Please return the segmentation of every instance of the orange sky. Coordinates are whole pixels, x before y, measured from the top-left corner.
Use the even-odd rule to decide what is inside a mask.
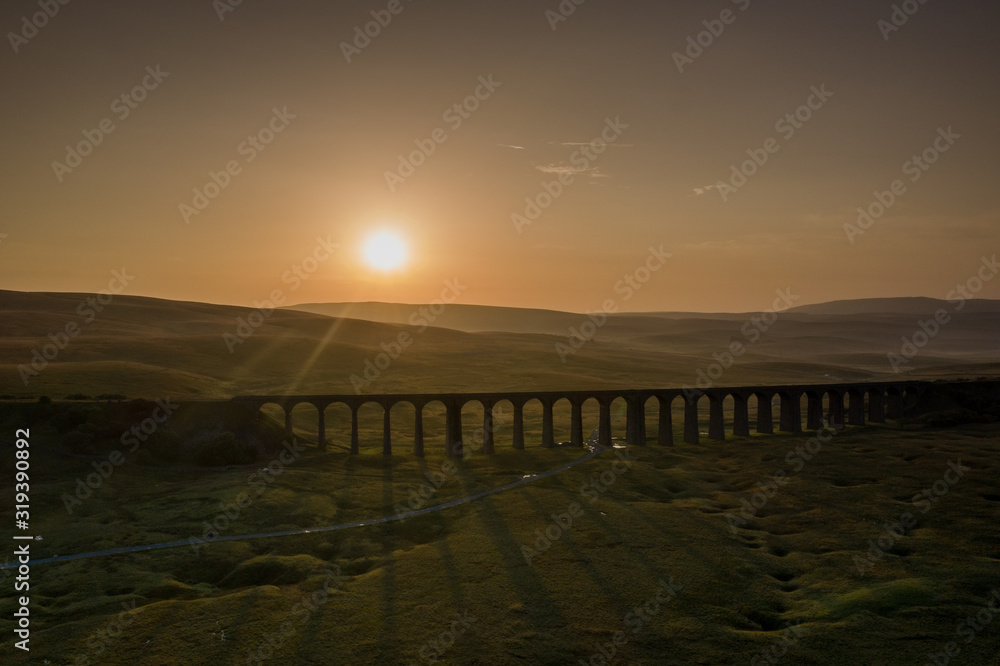
[[[777,289],[791,288],[806,303],[858,297],[921,295],[942,298],[998,250],[998,16],[996,3],[928,3],[890,32],[891,3],[713,2],[586,2],[564,21],[545,14],[559,2],[403,2],[389,15],[386,2],[335,3],[246,1],[220,18],[209,0],[163,3],[69,3],[34,32],[26,24],[39,6],[18,0],[0,9],[0,23],[9,34],[1,59],[4,216],[0,220],[0,289],[95,292],[123,267],[136,276],[127,293],[245,305],[283,288],[290,302],[361,301],[427,302],[438,296],[447,278],[468,284],[463,302],[585,311],[620,296],[614,285],[644,264],[653,246],[673,255],[621,307],[626,310],[748,311],[769,306]],[[363,239],[378,229],[393,229],[408,241],[411,260],[404,270],[382,275],[361,261]],[[895,202],[859,236],[844,229],[896,181]],[[319,238],[338,247],[303,280],[289,279],[289,271],[317,252]],[[736,166],[755,156],[762,165],[736,189],[718,188]],[[386,23],[364,48],[345,47],[374,12]],[[527,200],[559,194],[529,225]],[[65,147],[98,142],[74,168]],[[224,185],[210,201],[195,201],[213,174]],[[400,158],[423,145],[420,167],[400,171]],[[976,295],[1000,299],[1000,280]],[[180,207],[208,203],[196,216]],[[926,150],[934,164],[911,163]]]

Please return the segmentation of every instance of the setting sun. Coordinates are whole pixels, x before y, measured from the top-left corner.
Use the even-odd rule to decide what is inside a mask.
[[[408,256],[407,245],[401,237],[393,232],[383,231],[368,237],[363,246],[363,256],[366,263],[371,267],[380,271],[389,271],[399,269],[406,263]]]

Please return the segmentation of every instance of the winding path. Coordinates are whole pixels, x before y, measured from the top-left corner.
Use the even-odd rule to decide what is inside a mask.
[[[204,541],[205,544],[227,541],[232,541],[337,531],[350,528],[388,523],[440,511],[512,489],[560,473],[589,460],[610,448],[596,447],[593,451],[557,468],[518,480],[499,487],[440,504],[396,515],[345,524],[265,533],[226,536]],[[192,545],[192,539],[185,540],[66,555],[61,555],[31,560],[27,564],[32,565],[53,563],[128,553],[144,552]],[[19,562],[0,565],[0,570],[13,569],[19,566]]]

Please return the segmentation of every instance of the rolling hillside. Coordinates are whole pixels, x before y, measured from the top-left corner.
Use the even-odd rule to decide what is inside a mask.
[[[718,384],[808,382],[826,379],[862,380],[895,376],[886,354],[901,352],[902,338],[919,339],[919,315],[886,313],[820,314],[789,310],[767,324],[757,315],[618,315],[595,327],[585,315],[547,311],[451,305],[430,327],[427,320],[404,324],[419,307],[364,303],[351,313],[397,320],[382,322],[288,310],[262,314],[242,307],[120,296],[98,313],[85,294],[0,292],[0,297],[0,395],[19,397],[116,394],[138,397],[222,398],[244,393],[388,393],[392,392],[680,386],[690,385],[715,362],[728,365]],[[983,306],[956,313],[903,369],[915,377],[994,376],[1000,366],[1000,313]],[[376,359],[384,366],[388,356],[396,356],[382,371],[374,368]],[[580,331],[589,340],[571,339],[570,330]],[[494,332],[472,331],[477,321]],[[731,345],[744,352],[729,359]]]

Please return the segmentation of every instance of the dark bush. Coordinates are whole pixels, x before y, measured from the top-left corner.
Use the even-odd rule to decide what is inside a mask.
[[[189,462],[182,439],[176,432],[169,430],[160,430],[153,434],[137,451],[148,451],[148,455],[165,462],[174,463]]]
[[[197,464],[201,466],[221,466],[235,464],[245,464],[253,461],[256,456],[255,448],[245,443],[240,443],[232,432],[226,431],[210,439],[194,444],[191,452]]]
[[[952,409],[931,412],[924,415],[921,419],[925,425],[932,427],[954,427],[959,425],[975,423],[980,423],[985,420],[982,416],[974,411],[967,409],[956,408]]]
[[[65,433],[82,425],[88,421],[89,417],[89,412],[84,408],[74,407],[66,411],[59,413],[53,418],[52,423],[56,428],[59,433]]]
[[[89,435],[79,431],[74,431],[63,435],[60,439],[61,443],[72,452],[78,454],[89,454],[93,452],[92,439]]]

